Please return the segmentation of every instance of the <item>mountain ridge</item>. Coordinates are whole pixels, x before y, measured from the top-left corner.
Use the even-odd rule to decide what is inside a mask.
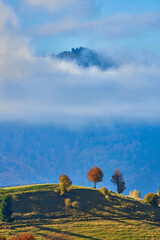
[[[73,62],[82,67],[86,68],[93,67],[97,67],[101,69],[102,70],[106,70],[110,68],[116,67],[117,65],[113,59],[110,58],[112,57],[107,57],[99,53],[98,53],[94,50],[89,49],[89,48],[82,47],[78,47],[76,48],[72,48],[71,51],[63,51],[56,55],[52,54],[52,56],[57,58],[60,59]]]

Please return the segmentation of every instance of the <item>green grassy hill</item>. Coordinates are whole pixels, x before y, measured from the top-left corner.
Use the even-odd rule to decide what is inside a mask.
[[[95,239],[93,240],[107,239],[160,239],[160,208],[153,207],[145,203],[141,200],[136,200],[125,196],[112,193],[106,198],[97,190],[89,188],[74,186],[72,192],[67,193],[66,195],[60,196],[58,184],[47,184],[45,185],[36,185],[20,187],[16,187],[0,189],[0,198],[7,194],[12,194],[13,200],[14,217],[15,221],[10,224],[10,229],[6,229],[3,227],[3,223],[0,223],[0,234],[1,234],[7,237],[14,234],[29,232],[35,235],[37,239],[54,239],[53,236],[59,236],[62,231],[70,239]],[[64,202],[65,198],[70,198],[72,202],[77,201],[80,203],[80,208],[76,208],[72,207],[69,209],[66,208]]]

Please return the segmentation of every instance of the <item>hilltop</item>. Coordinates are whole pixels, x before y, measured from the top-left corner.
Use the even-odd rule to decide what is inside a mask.
[[[98,240],[103,239],[153,239],[151,238],[160,239],[160,208],[153,207],[147,204],[142,200],[138,200],[111,192],[110,196],[105,197],[99,191],[92,188],[73,186],[73,190],[63,196],[59,195],[59,184],[44,184],[42,185],[35,185],[0,189],[0,198],[7,194],[12,194],[13,198],[13,205],[15,221],[11,224],[11,228],[8,230],[4,229],[2,222],[0,225],[1,226],[0,233],[7,236],[24,232],[29,232],[35,235],[39,239],[46,239],[52,236],[58,235],[63,231],[70,239],[94,239]],[[72,202],[78,201],[81,206],[77,208],[73,207],[66,209],[64,202],[65,198],[70,198]]]
[[[53,55],[60,59],[63,59],[67,61],[71,61],[82,67],[86,68],[90,67],[95,66],[101,69],[101,70],[105,70],[109,68],[117,66],[116,65],[116,64],[109,56],[108,58],[101,54],[96,52],[96,51],[86,48],[82,47],[72,48],[71,51],[66,51],[62,52],[57,55]]]

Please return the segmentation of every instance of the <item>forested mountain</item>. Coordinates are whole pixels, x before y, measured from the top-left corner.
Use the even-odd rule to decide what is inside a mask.
[[[87,179],[86,175],[88,170],[94,166],[99,166],[104,172],[104,179],[102,183],[97,184],[97,187],[105,186],[112,190],[116,190],[110,180],[113,173],[114,169],[119,168],[124,174],[127,188],[124,193],[129,193],[129,190],[138,189],[143,194],[150,192],[157,192],[159,188],[159,175],[160,161],[159,163],[160,150],[159,145],[160,127],[140,126],[133,127],[124,125],[112,128],[103,127],[99,128],[90,128],[78,130],[72,130],[50,126],[40,125],[4,124],[0,124],[0,186],[33,183],[42,183],[53,182],[58,183],[59,176],[64,173],[68,175],[72,179],[73,183],[81,185],[83,180],[86,186],[93,186]]]
[[[109,58],[104,57],[102,54],[98,54],[96,51],[88,49],[89,48],[80,47],[78,48],[72,48],[71,51],[66,51],[62,52],[57,55],[52,55],[62,59],[63,59],[67,61],[72,61],[76,63],[78,65],[85,68],[94,66],[98,67],[103,70],[116,66],[116,64],[112,59],[108,57]]]

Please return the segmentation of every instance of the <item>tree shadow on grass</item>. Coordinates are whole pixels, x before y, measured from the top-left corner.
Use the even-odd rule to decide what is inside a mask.
[[[160,209],[147,205],[138,201],[134,199],[128,199],[124,197],[119,195],[113,194],[106,199],[100,192],[90,189],[75,189],[70,193],[68,193],[63,196],[60,196],[56,194],[51,192],[47,192],[47,196],[44,197],[44,193],[27,193],[20,196],[15,204],[15,209],[17,209],[17,213],[23,214],[16,216],[17,224],[13,227],[18,228],[33,226],[40,230],[45,231],[50,231],[54,233],[61,233],[59,230],[50,228],[47,225],[71,223],[74,221],[82,222],[102,220],[110,220],[116,222],[123,223],[128,220],[134,220],[145,223],[158,227],[160,226],[160,218],[157,217],[160,216]],[[66,211],[64,208],[64,198],[71,198],[71,201],[79,201],[82,209],[76,211],[73,209]],[[98,240],[98,238],[92,238],[84,235],[68,232],[64,232],[68,235],[74,237],[88,239],[93,239]],[[20,204],[22,210],[18,212],[19,204]],[[35,208],[37,212],[34,214],[31,213],[34,209]],[[53,220],[58,219],[56,223]],[[62,208],[56,207],[57,206],[62,206]],[[25,204],[29,204],[26,208]],[[31,214],[26,216],[25,214]],[[154,218],[151,216],[154,215]],[[17,223],[20,222],[20,225]]]
[[[86,236],[81,234],[73,233],[67,231],[63,231],[63,233],[69,236],[73,237],[77,237],[87,239],[95,240],[99,240],[99,238],[89,237],[91,236]],[[41,226],[36,227],[39,228],[40,231],[47,231],[55,233],[62,233],[62,231],[55,229],[54,229],[47,227]]]
[[[40,231],[46,231],[53,234],[56,233],[61,234],[62,232],[66,235],[70,236],[71,237],[78,237],[83,239],[84,237],[84,239],[99,240],[99,238],[96,238],[80,234],[67,231],[61,231],[57,229],[46,226],[45,225],[45,224],[47,225],[48,224],[52,224],[48,222],[46,222],[44,225],[44,222],[40,223],[26,223],[22,224],[15,226],[17,225],[13,226],[17,229],[20,228],[29,227],[33,226]],[[39,233],[39,235],[41,235],[46,238],[51,238],[52,236],[49,237],[47,233],[46,234],[44,233]]]

